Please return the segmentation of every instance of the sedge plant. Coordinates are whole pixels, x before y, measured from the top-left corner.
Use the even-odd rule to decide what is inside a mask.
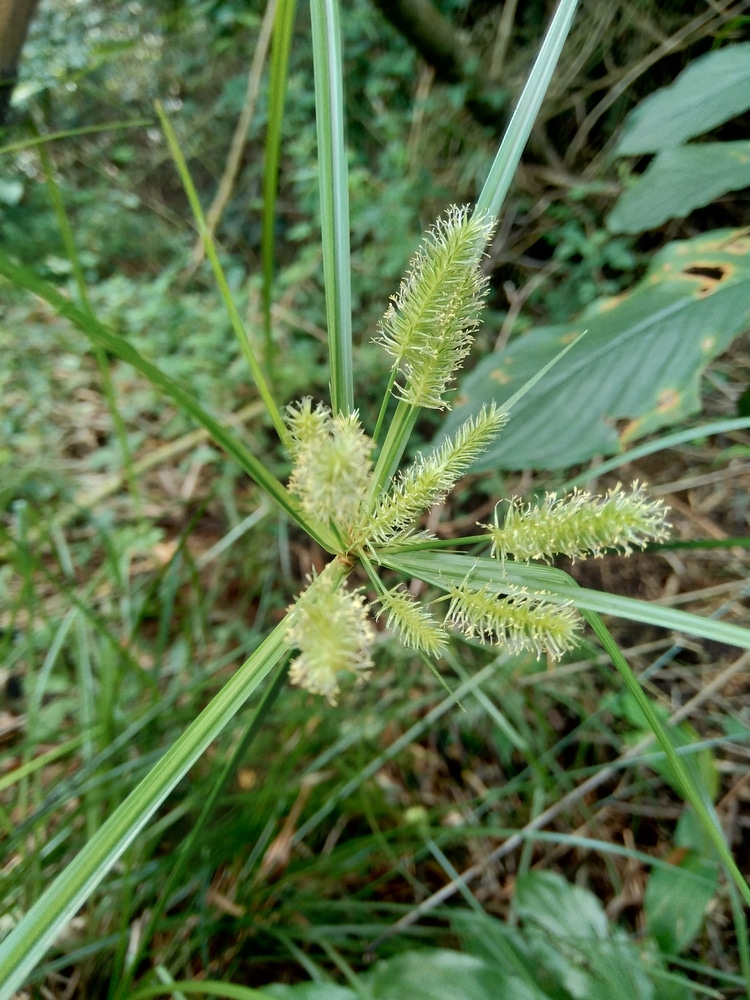
[[[750,903],[750,891],[732,857],[710,804],[683,761],[600,618],[601,613],[620,615],[750,648],[750,633],[741,628],[577,587],[569,576],[547,564],[557,552],[577,559],[613,550],[627,553],[668,535],[668,513],[639,483],[598,496],[579,490],[567,497],[549,493],[538,505],[499,497],[494,519],[479,532],[444,546],[420,527],[423,513],[442,501],[512,418],[513,400],[485,407],[434,448],[403,463],[420,414],[448,409],[457,374],[471,349],[488,286],[482,267],[500,210],[572,20],[576,0],[562,0],[476,205],[448,207],[425,235],[374,336],[390,365],[390,379],[374,428],[364,427],[356,406],[349,269],[347,184],[338,3],[334,0],[311,0],[316,88],[323,251],[330,353],[331,398],[328,402],[305,397],[281,407],[234,304],[218,256],[170,122],[159,109],[162,125],[234,328],[271,421],[292,463],[292,472],[284,485],[230,428],[206,411],[188,389],[178,384],[79,306],[0,251],[0,273],[42,298],[81,329],[93,342],[133,366],[207,431],[289,517],[330,555],[326,567],[309,581],[280,622],[0,944],[0,1000],[6,1000],[18,989],[58,934],[141,831],[181,778],[261,684],[275,692],[287,662],[290,681],[334,705],[346,701],[352,683],[365,683],[376,667],[373,648],[377,622],[433,666],[457,635],[514,653],[525,651],[555,661],[576,645],[588,620],[637,701],[740,893]],[[417,578],[437,589],[439,598],[418,602],[400,580]],[[276,16],[283,48],[295,6],[291,0],[279,0]],[[273,199],[273,180],[265,192]]]

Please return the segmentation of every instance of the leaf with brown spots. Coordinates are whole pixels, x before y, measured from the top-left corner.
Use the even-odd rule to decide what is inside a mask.
[[[648,274],[630,293],[595,302],[574,322],[533,329],[483,361],[463,380],[452,411],[440,430],[440,439],[492,400],[501,406],[576,334],[587,331],[586,336],[512,408],[507,428],[473,467],[477,469],[566,468],[599,455],[620,453],[633,441],[666,426],[677,424],[701,409],[700,380],[707,365],[750,325],[750,236],[747,230],[720,230],[665,247],[654,258]]]

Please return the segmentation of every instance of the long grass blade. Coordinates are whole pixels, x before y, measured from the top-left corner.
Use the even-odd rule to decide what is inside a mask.
[[[724,434],[734,431],[750,428],[750,416],[712,421],[693,427],[672,432],[645,442],[596,466],[595,475],[598,477],[621,466],[666,449],[676,447],[681,444],[711,435]],[[566,481],[561,490],[568,491],[576,486],[582,485],[591,480],[593,472],[587,471]]]
[[[47,144],[53,141],[112,131],[133,129],[153,126],[153,118],[135,118],[126,120],[93,125],[47,133],[0,145],[0,155],[18,152],[42,144]]]
[[[296,0],[279,0],[274,17],[274,28],[269,75],[269,94],[268,123],[266,135],[263,184],[262,231],[261,241],[262,297],[267,361],[273,358],[273,344],[271,324],[271,313],[275,250],[276,212],[281,140],[287,89],[289,56],[296,9]]]
[[[682,757],[678,754],[650,701],[599,615],[589,611],[584,615],[614,663],[628,690],[639,706],[649,726],[664,752],[666,758],[678,780],[684,796],[689,801],[746,903],[750,906],[750,889],[732,855],[705,790],[699,788],[689,768]]]
[[[452,586],[459,586],[468,578],[479,587],[497,587],[500,594],[504,585],[521,586],[544,591],[548,600],[554,603],[571,603],[582,611],[596,612],[650,624],[750,650],[750,629],[639,600],[581,588],[564,572],[553,567],[506,562],[504,568],[497,559],[442,552],[405,552],[380,555],[382,564],[406,575],[413,576],[444,590]]]
[[[283,621],[246,661],[143,780],[100,828],[83,849],[30,909],[19,924],[0,945],[0,1000],[9,1000],[43,956],[48,947],[136,837],[169,794],[272,669],[288,651],[285,639],[286,627]]]
[[[166,882],[162,887],[157,901],[150,911],[148,921],[139,939],[135,953],[130,956],[128,968],[120,980],[113,1000],[127,1000],[132,997],[132,978],[137,970],[140,958],[147,951],[165,908],[172,895],[187,864],[192,857],[208,822],[214,814],[218,802],[229,781],[247,755],[249,747],[285,684],[287,675],[283,662],[280,662],[264,691],[243,736],[225,763],[207,794],[198,817],[176,855]]]
[[[172,985],[166,984],[140,987],[130,995],[130,1000],[147,1000],[154,997],[177,997],[180,993],[223,998],[223,1000],[274,1000],[273,996],[267,992],[253,988],[229,983],[223,981],[203,980],[190,981],[176,980]]]
[[[90,315],[94,315],[90,302],[83,269],[63,197],[56,179],[46,144],[42,142],[39,146],[39,155],[63,243],[73,272],[81,308]],[[123,464],[131,496],[137,505],[139,499],[138,482],[133,470],[133,460],[127,438],[125,423],[118,407],[109,367],[104,352],[98,345],[94,345],[94,353],[101,380],[102,388],[122,455]]]
[[[331,374],[331,401],[333,411],[349,414],[353,409],[352,317],[349,228],[348,174],[344,129],[344,110],[341,45],[338,0],[311,0],[313,58],[314,62],[321,221],[324,277]]]
[[[196,191],[170,121],[160,104],[156,102],[156,109],[172,156],[187,196],[207,256],[211,264],[218,289],[227,310],[232,327],[264,404],[282,442],[288,444],[288,434],[280,411],[273,397],[268,382],[254,350],[233,298],[217,252],[213,236],[207,223]]]
[[[492,217],[497,216],[512,182],[518,164],[548,87],[570,28],[578,0],[561,0],[545,37],[539,53],[499,148],[487,179],[477,201],[476,212],[487,213]]]

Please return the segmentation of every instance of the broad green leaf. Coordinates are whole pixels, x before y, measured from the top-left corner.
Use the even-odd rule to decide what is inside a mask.
[[[566,468],[598,455],[622,452],[631,442],[700,410],[700,380],[703,369],[747,327],[750,310],[750,238],[744,230],[717,230],[688,241],[671,243],[656,255],[645,279],[628,294],[597,301],[574,322],[538,328],[511,342],[505,349],[487,357],[463,380],[453,408],[439,434],[453,434],[459,425],[492,399],[501,405],[568,341],[587,329],[587,335],[512,409],[511,420],[494,445],[476,462],[475,469]]]
[[[670,867],[653,868],[647,884],[644,905],[649,930],[665,954],[677,955],[686,949],[697,936],[702,926],[706,910],[718,886],[718,864],[715,853],[703,827],[692,809],[686,809],[678,822],[675,834],[675,849],[672,853]]]
[[[541,928],[531,928],[527,922],[524,929],[532,955],[538,969],[542,970],[564,990],[563,996],[583,1000],[660,1000],[661,994],[657,993],[648,968],[636,949],[624,934],[615,932],[608,938],[554,938]]]
[[[539,968],[544,970],[576,1000],[653,1000],[656,995],[645,965],[626,936],[611,927],[601,904],[589,890],[571,884],[554,871],[528,872],[518,878],[516,885],[515,909],[523,923],[526,940]]]
[[[658,226],[669,219],[686,217],[693,209],[706,205],[727,192],[750,186],[750,141],[742,141],[693,144],[666,150],[656,156],[647,169],[623,194],[606,220],[607,228],[613,233],[639,233]]]
[[[539,995],[523,985],[516,977],[507,976],[495,966],[480,959],[457,951],[437,950],[416,951],[398,956],[378,964],[369,979],[372,1000],[404,1000],[408,997],[423,1000],[532,1000],[540,1000]]]
[[[264,994],[275,1000],[358,1000],[357,994],[352,990],[348,988],[328,983],[312,982],[305,982],[293,985],[275,984],[264,987]]]
[[[599,900],[590,892],[582,887],[570,884],[558,873],[541,871],[525,873],[517,878],[515,900],[518,915],[525,919],[532,920],[553,938],[592,939],[606,939],[609,931],[609,921]]]
[[[502,969],[524,986],[526,994],[538,1000],[549,1000],[556,992],[550,993],[540,985],[539,968],[535,957],[531,955],[525,937],[518,926],[509,924],[481,911],[453,909],[450,915],[451,926],[466,952]]]
[[[451,925],[466,949],[490,962],[513,971],[533,995],[542,998],[580,997],[586,1000],[632,1000],[636,997],[663,1000],[692,1000],[693,996],[688,982],[674,973],[666,974],[664,956],[655,945],[643,940],[637,945],[632,944],[625,933],[609,922],[601,904],[589,890],[568,883],[558,874],[543,871],[524,874],[517,879],[515,915],[521,920],[512,926],[483,913],[456,911],[451,914]]]
[[[692,137],[703,134],[746,110],[750,105],[750,43],[742,43],[711,52],[693,61],[670,86],[664,87],[639,104],[628,116],[615,151],[616,155],[626,155],[655,152],[680,145]]]

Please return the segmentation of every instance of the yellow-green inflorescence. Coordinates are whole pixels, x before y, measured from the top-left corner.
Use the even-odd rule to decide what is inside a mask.
[[[591,555],[599,556],[608,550],[617,550],[627,555],[635,548],[642,548],[651,540],[662,540],[668,536],[664,504],[648,498],[643,486],[636,481],[628,493],[618,484],[601,497],[576,489],[571,496],[561,498],[555,493],[547,493],[541,504],[534,506],[517,499],[509,501],[503,525],[486,525],[492,540],[492,553],[504,561],[508,555],[518,561],[527,562],[533,559],[548,561],[554,555],[563,554],[575,559]]]
[[[426,510],[443,501],[463,474],[494,439],[507,421],[507,415],[493,405],[483,407],[476,416],[468,419],[459,429],[452,439],[447,438],[433,453],[425,458],[420,454],[410,467],[396,477],[391,489],[381,495],[369,515],[366,527],[368,542],[382,546],[393,545],[398,539],[407,537],[416,519]]]
[[[643,486],[635,482],[630,493],[617,486],[602,497],[579,491],[564,499],[550,492],[538,506],[509,500],[503,524],[486,525],[492,554],[499,559],[497,588],[472,584],[471,573],[461,586],[447,586],[450,603],[443,622],[402,588],[389,589],[375,576],[379,551],[393,551],[429,535],[414,535],[421,515],[444,498],[502,429],[509,416],[494,404],[485,406],[426,457],[421,455],[383,486],[374,469],[375,444],[362,427],[357,414],[337,414],[307,398],[286,408],[293,468],[288,487],[305,515],[331,543],[339,558],[311,583],[290,610],[287,641],[299,651],[290,668],[291,681],[336,703],[340,675],[348,673],[364,679],[371,672],[375,631],[363,593],[346,589],[345,578],[360,559],[376,586],[374,619],[381,617],[406,645],[433,659],[445,652],[449,628],[512,653],[526,652],[558,658],[576,644],[582,623],[575,608],[509,584],[502,569],[506,561],[548,560],[558,552],[576,558],[615,549],[627,553],[667,534],[666,508],[647,497]],[[392,389],[401,407],[446,408],[445,394],[469,350],[487,284],[480,265],[493,227],[464,208],[451,208],[426,236],[399,291],[380,325],[379,342],[394,359]]]
[[[445,621],[467,636],[502,646],[509,653],[532,652],[538,657],[546,653],[557,659],[577,644],[577,632],[582,628],[582,622],[575,609],[568,605],[555,605],[546,600],[544,592],[531,592],[516,587],[512,593],[500,595],[492,587],[472,588],[468,580],[461,587],[450,587],[451,602]]]
[[[330,527],[347,548],[350,533],[358,522],[372,474],[370,455],[373,444],[364,432],[355,413],[346,416],[333,414],[321,403],[313,409],[311,398],[306,398],[287,408],[287,423],[292,443],[291,447],[294,466],[288,485],[289,492],[298,495],[303,512],[318,523]]]
[[[368,615],[366,600],[360,592],[353,592],[338,584],[334,576],[323,574],[315,579],[290,609],[287,637],[290,644],[300,650],[290,667],[289,677],[291,681],[313,693],[325,695],[331,703],[335,704],[339,692],[338,679],[340,674],[350,673],[361,679],[366,679],[373,665],[371,653],[375,632]]]
[[[448,634],[426,607],[417,601],[404,589],[396,587],[381,595],[378,600],[382,606],[376,618],[387,612],[387,626],[398,634],[404,644],[433,658],[441,656],[447,648]]]
[[[468,207],[454,207],[446,212],[426,235],[399,290],[380,324],[378,342],[394,359],[394,367],[402,374],[403,382],[396,385],[397,395],[418,407],[442,409],[448,405],[444,398],[471,347],[488,284],[480,264],[494,227],[487,217],[470,213]]]

